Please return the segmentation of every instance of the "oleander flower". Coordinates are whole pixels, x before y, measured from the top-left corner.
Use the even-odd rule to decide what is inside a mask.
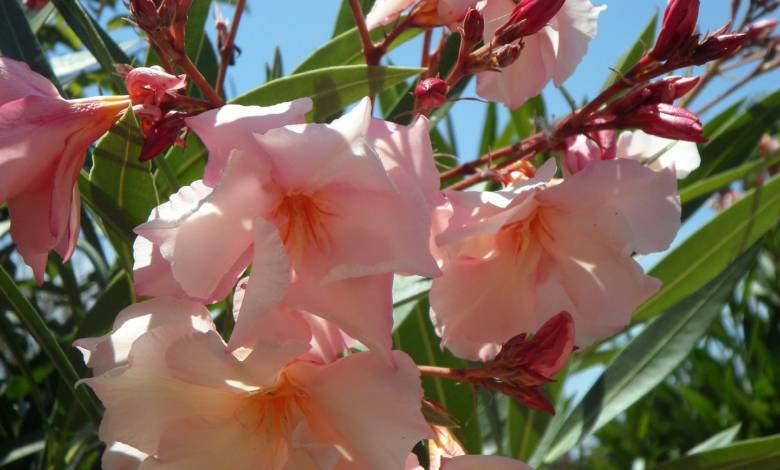
[[[562,311],[570,312],[575,322],[575,344],[583,347],[617,332],[628,325],[632,311],[659,288],[661,282],[646,275],[631,255],[661,251],[670,245],[680,225],[680,208],[674,173],[668,169],[656,172],[644,167],[636,161],[618,159],[594,162],[562,181],[554,180],[555,166],[552,160],[539,169],[535,178],[516,183],[498,192],[448,192],[450,218],[447,228],[437,236],[437,243],[445,253],[441,277],[433,281],[430,297],[432,317],[444,345],[462,358],[490,360],[500,345],[515,335],[534,331],[548,319]]]
[[[110,128],[130,103],[128,96],[109,96],[70,100],[63,99],[53,84],[23,63],[0,56],[0,203],[7,202],[11,220],[11,234],[21,256],[32,269],[39,284],[43,282],[48,253],[54,249],[65,261],[70,257],[75,247],[80,227],[80,194],[75,184],[86,157],[86,152],[90,145]]]
[[[479,0],[421,0],[415,4],[414,0],[377,0],[366,16],[366,24],[369,29],[388,24],[398,19],[402,11],[414,4],[411,14],[414,16],[413,24],[417,26],[428,26],[449,25],[461,20],[468,10],[476,5]]]
[[[150,318],[143,329],[136,321],[133,335],[111,333],[101,343],[107,346],[94,352],[92,356],[110,354],[110,350],[126,351],[126,359],[95,377],[84,381],[94,390],[107,409],[98,434],[103,441],[119,449],[123,455],[109,454],[109,460],[144,458],[140,468],[235,469],[313,470],[328,469],[400,469],[416,442],[433,435],[420,410],[422,391],[416,365],[404,353],[394,352],[396,368],[389,368],[378,353],[357,353],[328,363],[300,358],[310,349],[307,341],[290,340],[280,345],[259,341],[252,347],[230,353],[215,328],[197,328],[208,315],[206,308],[190,302],[155,299],[133,309],[147,311]],[[125,314],[127,321],[118,325],[120,330],[144,315]],[[188,308],[191,316],[166,309],[173,305],[175,309]],[[177,320],[154,322],[154,319],[169,317]],[[101,363],[110,362],[110,358],[98,358]]]
[[[199,181],[183,190],[136,231],[144,240],[136,243],[140,280],[147,295],[177,295],[178,288],[188,298],[212,300],[224,296],[251,261],[252,268],[231,348],[250,345],[264,318],[282,310],[299,309],[333,322],[351,336],[374,349],[389,351],[391,344],[392,307],[391,292],[393,273],[407,273],[433,277],[441,273],[429,250],[431,212],[441,199],[425,118],[408,127],[372,120],[370,103],[367,99],[333,124],[299,124],[259,130],[252,143],[245,128],[253,128],[254,119],[247,119],[232,132],[194,127],[214,155],[230,155],[223,170],[217,157],[212,175],[221,175],[213,190]],[[213,256],[214,246],[219,246],[219,256]]]
[[[701,160],[697,145],[693,142],[668,139],[648,134],[640,130],[630,132],[623,132],[619,137],[617,143],[617,157],[633,159],[643,163],[647,163],[650,168],[657,171],[668,168],[674,171],[678,179],[682,179],[688,176],[691,172],[699,167]]]
[[[598,16],[605,10],[607,6],[594,6],[590,0],[566,0],[562,7],[546,26],[536,33],[523,38],[524,47],[521,54],[511,65],[498,71],[490,71],[482,72],[477,75],[477,94],[488,100],[500,102],[513,109],[517,108],[529,99],[539,94],[551,79],[556,86],[561,86],[573,73],[587,51],[589,41],[596,36]],[[484,39],[486,43],[491,41],[497,30],[505,23],[515,7],[513,0],[487,0],[482,9],[485,20]]]

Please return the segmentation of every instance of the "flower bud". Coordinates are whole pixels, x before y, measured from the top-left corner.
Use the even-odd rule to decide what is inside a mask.
[[[780,147],[780,142],[776,139],[767,134],[764,134],[759,142],[759,151],[761,155],[765,157],[771,157],[779,151]]]
[[[676,50],[693,36],[696,29],[700,0],[669,0],[664,15],[661,30],[653,48],[649,53],[649,56],[657,60],[665,60],[675,54]]]
[[[618,124],[623,127],[632,127],[640,129],[649,134],[671,139],[698,142],[706,142],[706,138],[702,136],[703,127],[697,115],[685,109],[668,104],[663,103],[659,104],[641,106],[630,115],[619,119]]]
[[[611,112],[615,114],[626,114],[641,106],[662,103],[671,104],[676,100],[680,98],[697,86],[700,81],[700,77],[692,77],[670,76],[632,92],[617,101],[612,107]]]
[[[507,67],[513,64],[519,57],[522,51],[523,47],[518,44],[508,44],[503,46],[495,53],[495,57],[496,65],[501,68]]]
[[[482,37],[484,29],[484,17],[477,9],[471,8],[467,12],[463,22],[463,40],[471,44],[475,44],[482,40]]]
[[[717,33],[705,38],[694,51],[691,57],[691,63],[695,65],[701,65],[713,60],[716,60],[732,54],[744,44],[750,38],[748,34],[744,33],[729,33],[717,34]]]
[[[498,44],[508,44],[522,37],[534,34],[543,28],[558,12],[562,7],[566,0],[520,0],[514,8],[508,21],[496,30],[495,36]]]
[[[175,76],[167,73],[160,66],[153,66],[151,67],[141,67],[129,70],[126,74],[125,81],[127,89],[133,104],[152,105],[160,107],[180,93],[186,88],[186,75]]]
[[[185,126],[184,116],[180,113],[173,113],[154,124],[146,133],[144,142],[139,157],[139,161],[147,161],[157,156],[167,148],[178,140],[180,132]]]
[[[447,100],[448,87],[445,81],[439,78],[427,78],[418,83],[415,89],[415,97],[421,108],[430,109],[436,108],[444,104]]]
[[[763,39],[767,38],[774,30],[780,22],[780,20],[773,18],[768,18],[751,23],[747,28],[746,33],[750,40]]]
[[[48,4],[49,0],[24,0],[24,4],[28,9],[39,10]]]

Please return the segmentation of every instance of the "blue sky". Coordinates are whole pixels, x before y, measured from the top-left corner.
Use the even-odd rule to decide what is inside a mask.
[[[281,49],[286,71],[290,70],[317,47],[329,39],[341,0],[298,0],[294,2],[250,2],[251,11],[243,17],[237,41],[244,51],[230,71],[228,79],[228,89],[231,95],[249,90],[264,81],[264,63],[271,62],[276,45]],[[599,21],[599,35],[591,42],[589,51],[577,71],[564,85],[577,101],[597,93],[609,72],[609,68],[634,41],[655,11],[664,9],[667,0],[593,0],[597,4],[606,4],[608,8]],[[477,153],[486,104],[466,101],[455,104],[453,112],[461,158],[471,160]],[[727,22],[730,0],[704,0],[699,24],[703,32],[715,29]],[[418,66],[421,45],[419,40],[403,46],[391,56],[396,65]],[[549,85],[544,94],[554,117],[567,113],[568,106],[557,89]],[[759,94],[773,88],[772,83],[777,81],[779,74],[775,73],[754,82],[743,94]],[[703,104],[730,83],[726,80],[722,80],[708,92],[703,94],[699,103]],[[229,7],[223,7],[223,14],[230,19],[233,10]],[[475,96],[472,86],[463,96]],[[741,75],[735,73],[730,79],[738,79]]]

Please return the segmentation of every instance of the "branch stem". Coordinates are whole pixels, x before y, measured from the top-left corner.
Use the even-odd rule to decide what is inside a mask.
[[[225,42],[220,49],[220,63],[216,83],[216,89],[217,97],[223,88],[227,70],[233,56],[235,41],[241,18],[245,8],[246,0],[238,0],[235,9],[229,32]]]

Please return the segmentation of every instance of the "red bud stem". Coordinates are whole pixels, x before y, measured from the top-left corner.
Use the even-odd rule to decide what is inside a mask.
[[[223,89],[227,69],[231,62],[233,57],[235,40],[242,15],[245,8],[246,0],[238,0],[235,9],[233,19],[231,23],[229,32],[225,42],[220,49],[220,63],[216,83],[216,91],[218,97]]]

